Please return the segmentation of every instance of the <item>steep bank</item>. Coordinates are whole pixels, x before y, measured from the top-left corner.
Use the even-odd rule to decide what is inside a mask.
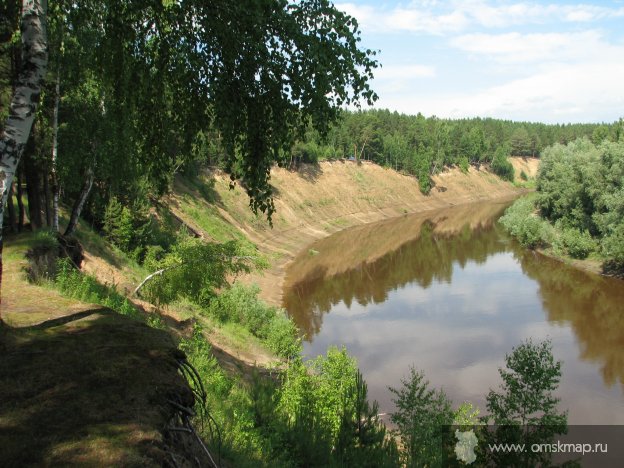
[[[240,187],[229,191],[229,177],[221,173],[206,173],[200,179],[201,184],[182,179],[176,180],[175,193],[167,201],[173,213],[204,237],[222,240],[224,235],[218,224],[234,226],[238,237],[249,239],[271,258],[271,268],[262,275],[255,274],[245,280],[257,282],[262,289],[262,297],[271,304],[280,305],[285,268],[301,250],[314,241],[347,228],[402,215],[479,201],[513,196],[523,192],[518,187],[502,180],[485,169],[471,168],[466,175],[458,169],[450,169],[432,178],[435,185],[428,196],[420,192],[416,179],[370,163],[357,163],[350,161],[321,162],[318,166],[305,165],[296,171],[278,168],[273,169],[271,181],[276,193],[275,200],[276,212],[273,217],[273,228],[260,216],[254,216],[249,210],[247,197]],[[538,165],[532,163],[525,171],[529,177],[534,176]],[[211,220],[203,219],[202,213],[213,213]]]

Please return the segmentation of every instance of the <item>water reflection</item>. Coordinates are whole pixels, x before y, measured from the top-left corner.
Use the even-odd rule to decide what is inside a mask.
[[[565,266],[554,260],[526,251],[517,251],[516,255],[520,262],[524,273],[539,283],[543,307],[549,322],[572,326],[580,347],[580,358],[599,363],[604,382],[609,386],[618,382],[624,385],[624,282],[591,274]]]
[[[289,269],[285,284],[284,305],[308,339],[321,330],[323,315],[341,301],[349,308],[354,301],[363,306],[386,302],[389,292],[413,283],[427,289],[434,281],[451,282],[454,261],[463,268],[470,259],[482,264],[489,255],[503,251],[506,247],[500,242],[495,221],[509,203],[500,202],[475,205],[466,205],[419,215],[413,215],[346,230],[315,243],[313,247],[300,253]]]
[[[495,222],[506,205],[499,202],[460,207],[419,216],[411,216],[345,231],[315,244],[299,256],[288,272],[284,305],[306,335],[305,354],[312,355],[323,353],[328,345],[346,345],[350,353],[357,357],[373,397],[379,401],[384,412],[392,410],[387,385],[397,386],[411,364],[424,370],[432,383],[443,388],[455,402],[470,400],[484,408],[483,396],[500,382],[497,370],[512,347],[529,336],[552,339],[556,358],[564,360],[563,375],[560,391],[563,406],[570,409],[571,423],[624,423],[624,406],[622,395],[624,388],[624,283],[584,273],[520,248],[505,235]]]

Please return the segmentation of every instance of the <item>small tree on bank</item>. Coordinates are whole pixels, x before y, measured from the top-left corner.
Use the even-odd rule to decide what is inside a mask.
[[[560,399],[554,396],[561,377],[561,361],[555,361],[552,352],[552,344],[549,340],[539,343],[534,343],[530,339],[513,349],[505,358],[506,368],[500,368],[499,372],[503,381],[498,392],[491,389],[487,397],[487,408],[490,414],[486,419],[489,423],[497,426],[491,435],[495,439],[491,442],[524,444],[528,447],[534,444],[550,443],[554,435],[567,433],[567,412],[558,412],[557,407]],[[488,454],[495,466],[535,466],[550,462],[551,453],[534,453],[526,449],[525,453],[514,453],[492,452]]]

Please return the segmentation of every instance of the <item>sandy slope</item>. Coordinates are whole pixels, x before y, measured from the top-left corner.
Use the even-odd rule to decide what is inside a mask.
[[[304,166],[297,171],[274,168],[271,181],[276,193],[275,201],[276,211],[273,217],[273,228],[260,216],[254,216],[249,210],[247,197],[242,189],[229,190],[229,177],[224,174],[213,174],[216,205],[220,216],[256,244],[272,259],[272,268],[262,275],[255,274],[245,279],[256,282],[261,286],[263,298],[273,304],[280,305],[285,268],[299,252],[311,243],[346,228],[402,215],[479,201],[511,196],[520,193],[519,189],[495,176],[486,170],[471,168],[466,175],[457,169],[448,170],[434,177],[434,186],[429,195],[421,195],[416,179],[370,163],[359,164],[349,161],[321,162],[318,166]],[[536,173],[537,164],[513,161],[531,177]],[[177,210],[178,215],[201,233],[201,229],[193,219]],[[178,188],[178,193],[189,190],[183,183]],[[170,205],[176,208],[175,196]]]

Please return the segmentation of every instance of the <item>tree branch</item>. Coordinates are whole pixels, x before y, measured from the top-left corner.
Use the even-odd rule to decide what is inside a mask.
[[[184,262],[169,266],[158,270],[145,277],[141,283],[134,290],[133,294],[140,298],[138,293],[143,286],[152,279],[157,276],[161,276],[165,273],[172,270],[194,263],[193,260],[189,262]],[[230,257],[222,255],[217,256],[222,259],[237,260],[246,260],[250,261],[255,259],[258,257],[252,256],[234,256]]]

